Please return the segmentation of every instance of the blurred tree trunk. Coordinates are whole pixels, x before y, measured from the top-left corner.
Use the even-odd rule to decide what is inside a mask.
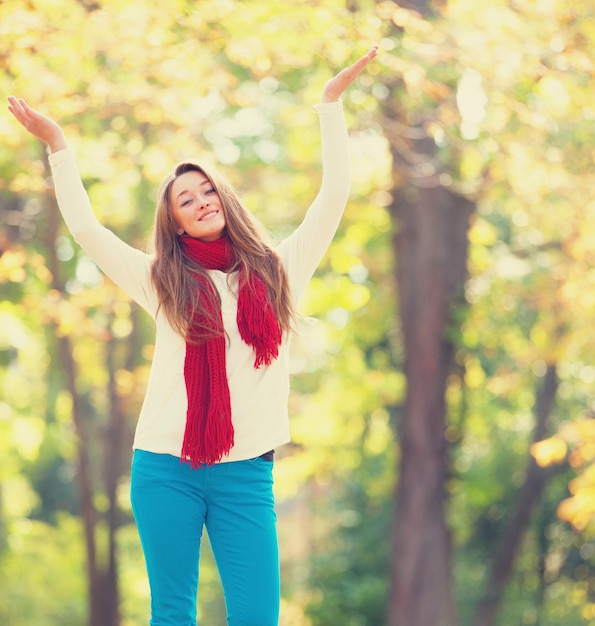
[[[396,507],[392,541],[392,575],[388,626],[453,626],[457,624],[452,586],[452,570],[450,536],[446,523],[445,502],[445,486],[448,475],[447,443],[445,438],[446,416],[445,393],[447,380],[453,360],[453,344],[447,339],[453,308],[461,295],[465,277],[468,221],[474,207],[471,203],[441,187],[416,188],[407,181],[394,195],[392,210],[398,229],[395,244],[399,300],[404,347],[407,390],[404,409],[398,429],[401,453],[398,483],[395,496]]]
[[[105,612],[109,619],[109,624],[116,626],[120,624],[120,618],[116,534],[121,522],[117,496],[118,487],[121,477],[130,470],[127,461],[131,444],[127,423],[128,407],[118,385],[118,370],[132,371],[139,346],[137,320],[138,308],[133,307],[131,313],[132,331],[125,341],[119,341],[111,334],[106,349],[106,356],[108,376],[109,416],[103,438],[103,473],[108,504],[107,517],[108,555],[104,586],[105,598]],[[111,316],[110,326],[115,316]]]
[[[98,555],[97,538],[99,516],[95,503],[95,488],[102,483],[95,474],[90,451],[93,439],[89,417],[84,398],[77,390],[78,369],[73,354],[73,346],[68,336],[61,336],[56,333],[58,355],[65,379],[65,386],[72,399],[72,417],[77,439],[77,484],[80,510],[85,540],[89,608],[88,613],[88,626],[120,626],[119,601],[114,533],[109,531],[108,559],[103,559]],[[65,293],[65,282],[61,275],[59,260],[56,253],[56,241],[60,231],[61,219],[53,194],[49,193],[45,195],[48,224],[42,239],[47,252],[48,265],[52,275],[52,287],[61,293]],[[115,487],[109,487],[118,481],[107,473],[104,475],[109,499],[109,512],[115,507]],[[120,467],[118,448],[111,449],[110,462],[114,468]],[[50,175],[48,160],[44,158],[48,179]],[[107,560],[108,566],[103,565]]]
[[[559,470],[561,466],[540,467],[530,455],[524,482],[518,494],[517,504],[498,544],[490,569],[488,580],[482,597],[478,604],[473,626],[494,626],[502,603],[504,591],[513,573],[517,554],[525,534],[531,522],[531,515],[541,499],[547,481]],[[534,443],[547,437],[547,422],[554,403],[558,386],[558,381],[556,364],[549,364],[541,386],[536,395],[535,410],[536,421],[533,437]]]
[[[427,134],[422,113],[405,110],[400,104],[399,92],[402,86],[396,82],[388,86],[392,94],[383,103],[383,127],[390,142],[393,161],[393,199],[390,209],[396,228],[394,251],[407,384],[405,404],[398,428],[400,455],[391,548],[391,582],[388,615],[388,626],[457,626],[453,582],[450,532],[446,520],[446,483],[449,471],[447,443],[445,433],[447,415],[445,397],[447,379],[453,363],[454,347],[449,337],[455,305],[461,305],[467,271],[468,227],[476,205],[443,185],[434,141]],[[429,0],[419,0],[405,5],[428,18],[434,8]]]

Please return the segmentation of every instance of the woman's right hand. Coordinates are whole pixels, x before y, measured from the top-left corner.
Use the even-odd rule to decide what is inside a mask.
[[[49,146],[51,152],[55,152],[67,148],[67,143],[62,129],[55,121],[33,109],[28,105],[24,99],[11,96],[8,99],[9,103],[8,108],[19,122],[30,134],[44,142]]]

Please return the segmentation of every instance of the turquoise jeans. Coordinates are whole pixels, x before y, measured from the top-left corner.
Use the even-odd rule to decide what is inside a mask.
[[[192,468],[175,456],[136,450],[133,457],[131,479],[131,502],[145,558],[151,593],[151,626],[196,626],[196,601],[198,588],[200,547],[203,527],[207,530],[221,579],[226,602],[228,626],[278,626],[280,587],[279,561],[273,491],[272,462],[260,458]],[[207,621],[207,626],[216,626]]]

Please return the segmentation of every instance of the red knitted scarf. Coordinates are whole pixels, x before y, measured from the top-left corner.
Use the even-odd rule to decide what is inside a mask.
[[[218,462],[228,454],[234,443],[234,431],[232,422],[230,396],[226,373],[225,338],[222,317],[212,285],[205,277],[198,274],[197,278],[210,297],[205,297],[201,307],[195,310],[188,331],[188,337],[195,341],[186,341],[184,372],[188,401],[185,433],[180,458],[194,467],[204,464],[211,465]],[[269,364],[277,357],[282,338],[281,328],[269,298],[267,287],[261,276],[255,273],[248,275],[240,268],[239,275],[239,287],[236,319],[241,339],[255,350],[254,369]],[[229,238],[223,237],[213,242],[205,242],[188,236],[179,238],[186,255],[208,270],[229,271],[235,258]],[[209,326],[210,319],[216,319],[215,326],[211,322],[210,334],[204,339],[204,326]]]

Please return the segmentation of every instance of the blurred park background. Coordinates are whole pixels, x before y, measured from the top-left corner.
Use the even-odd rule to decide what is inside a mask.
[[[593,0],[414,0],[398,3],[388,0],[5,0],[0,3],[0,93],[20,96],[63,124],[100,221],[135,246],[146,246],[158,185],[176,162],[188,156],[211,160],[238,189],[249,207],[279,240],[297,225],[320,184],[320,144],[315,105],[326,79],[378,43],[380,55],[343,98],[351,136],[353,191],[342,225],[305,298],[292,360],[292,444],[278,451],[275,469],[283,579],[281,626],[577,626],[595,623],[595,119]],[[71,239],[57,214],[44,146],[30,139],[5,109],[0,115],[0,619],[2,626],[139,626],[148,622],[149,590],[128,496],[131,439],[147,379],[153,345],[152,321],[102,275]],[[200,624],[217,626],[225,622],[221,587],[206,545],[199,592]]]

